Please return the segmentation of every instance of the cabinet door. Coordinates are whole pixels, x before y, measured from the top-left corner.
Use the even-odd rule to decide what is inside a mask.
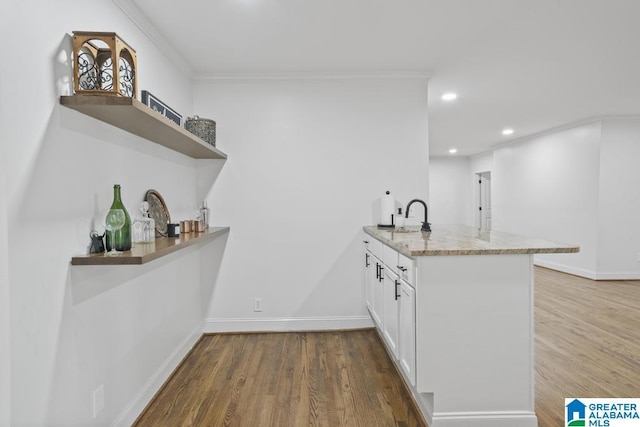
[[[370,312],[372,309],[372,301],[374,278],[374,273],[373,258],[370,252],[366,248],[365,246],[363,263],[364,267],[364,275],[365,297],[365,303]]]
[[[416,349],[415,345],[416,341],[416,327],[415,304],[415,290],[405,281],[401,279],[400,316],[400,342],[399,359],[401,368],[408,378],[411,385],[415,386],[416,380]]]
[[[372,308],[371,313],[374,321],[379,330],[382,332],[383,328],[383,324],[382,320],[384,303],[383,287],[384,283],[384,264],[376,257],[372,255],[372,265],[374,269],[372,276],[373,277],[372,284],[372,296],[371,300],[372,304]]]
[[[389,268],[385,268],[385,276],[383,285],[384,289],[384,296],[383,335],[390,351],[396,359],[398,359],[399,317],[400,299],[400,287],[401,283],[398,275],[393,272]]]

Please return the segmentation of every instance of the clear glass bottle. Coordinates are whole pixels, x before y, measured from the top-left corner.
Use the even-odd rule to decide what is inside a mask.
[[[144,201],[139,204],[139,214],[133,223],[133,243],[149,243],[155,241],[155,221],[150,217],[148,212],[149,206],[148,202]]]
[[[210,212],[206,201],[202,201],[201,205],[200,210],[199,220],[203,221],[204,225],[204,230],[207,230],[209,227],[209,218]]]
[[[106,238],[106,250],[109,252],[114,245],[117,251],[126,251],[130,250],[132,245],[131,226],[131,219],[121,199],[121,187],[117,183],[114,187],[114,196],[111,209],[122,209],[125,213],[125,222],[124,226],[115,232],[112,238],[111,233],[107,233]]]
[[[147,236],[147,240],[145,240],[149,243],[155,242],[156,232],[156,228],[155,221],[154,219],[150,217],[150,215],[148,211],[149,207],[148,202],[143,202],[146,204],[144,212],[144,216],[146,221],[147,227],[146,226]]]

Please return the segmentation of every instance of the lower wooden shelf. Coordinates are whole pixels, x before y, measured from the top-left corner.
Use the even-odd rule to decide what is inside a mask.
[[[214,239],[230,231],[230,227],[211,227],[207,231],[199,233],[191,233],[181,234],[180,237],[173,238],[169,237],[157,238],[154,243],[134,244],[131,250],[125,252],[118,256],[110,256],[103,254],[91,254],[74,256],[71,260],[71,265],[138,265],[147,263],[156,259],[170,254],[190,246],[206,242]]]

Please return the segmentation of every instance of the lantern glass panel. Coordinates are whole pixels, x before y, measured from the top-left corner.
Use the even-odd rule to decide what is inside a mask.
[[[77,69],[79,85],[82,90],[93,90],[98,88],[97,76],[98,74],[94,53],[87,46],[83,46],[80,50],[77,57]]]
[[[134,96],[134,81],[135,77],[134,70],[132,64],[131,56],[127,50],[123,49],[120,53],[119,62],[119,68],[118,72],[120,87],[120,93],[125,96],[130,97]]]

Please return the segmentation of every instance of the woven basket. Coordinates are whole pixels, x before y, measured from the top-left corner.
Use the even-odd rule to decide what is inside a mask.
[[[204,119],[197,116],[187,118],[185,122],[185,129],[204,140],[206,142],[210,144],[215,147],[216,143],[216,122],[212,120],[208,119]]]

